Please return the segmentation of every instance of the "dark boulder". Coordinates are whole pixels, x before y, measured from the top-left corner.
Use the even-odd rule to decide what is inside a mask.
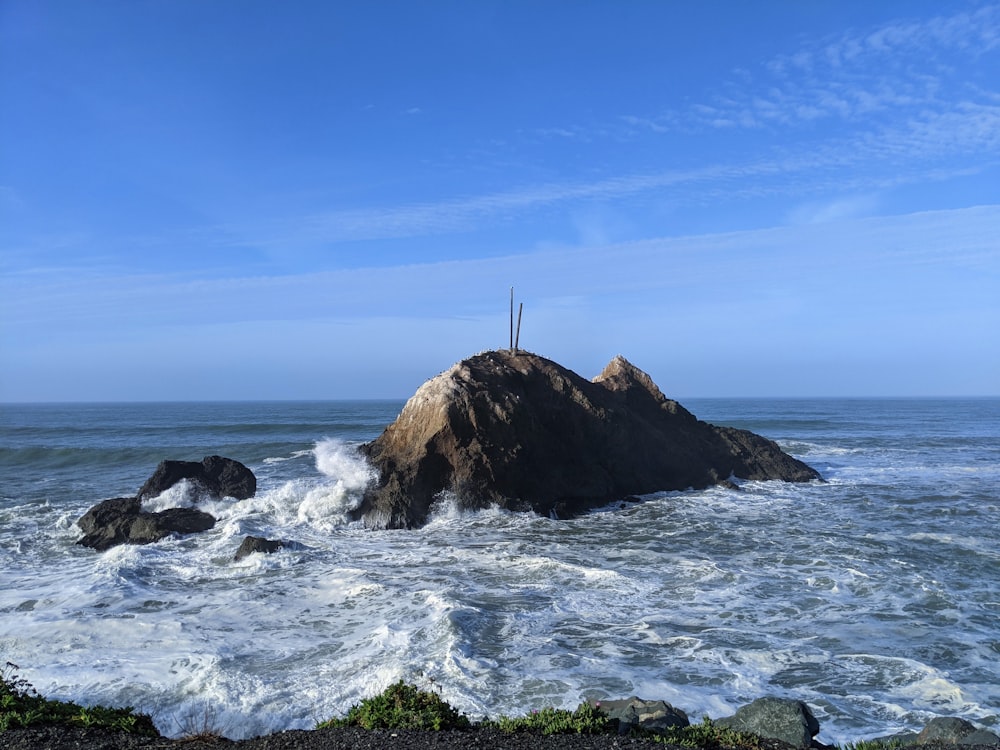
[[[730,478],[808,481],[821,478],[814,469],[784,453],[774,442],[744,430],[716,427],[699,420],[678,403],[663,396],[650,377],[619,356],[592,382],[543,357],[523,352],[492,351],[464,360],[421,386],[381,436],[361,449],[379,472],[379,480],[367,490],[357,513],[369,528],[406,528],[425,524],[433,500],[445,490],[455,494],[462,508],[499,507],[567,517],[620,498],[659,491],[700,488],[725,482]]]
[[[116,498],[105,500],[91,507],[76,523],[85,534],[91,534],[102,528],[116,524],[123,518],[131,518],[141,512],[141,504],[137,497],[130,497],[126,498]]]
[[[812,738],[819,732],[820,726],[808,706],[801,701],[765,696],[739,708],[734,716],[716,720],[714,724],[738,731],[754,734],[760,737],[779,740],[797,748],[809,748],[812,744]]]
[[[190,508],[173,508],[158,512],[143,511],[138,498],[115,498],[96,504],[78,520],[77,524],[85,534],[76,544],[102,551],[121,544],[148,544],[174,534],[186,534],[208,530],[215,525],[216,519],[209,514]]]
[[[239,561],[252,554],[259,553],[270,554],[278,551],[286,546],[286,542],[275,540],[270,540],[262,537],[246,536],[243,540],[234,557],[234,561]]]
[[[146,500],[159,495],[182,480],[188,480],[200,491],[216,497],[231,497],[242,500],[252,497],[256,492],[256,478],[252,471],[240,462],[215,455],[205,457],[201,462],[191,461],[163,460],[138,492],[139,500]]]

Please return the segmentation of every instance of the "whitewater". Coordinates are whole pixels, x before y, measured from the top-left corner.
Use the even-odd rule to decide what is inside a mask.
[[[349,520],[372,473],[355,448],[376,437],[401,409],[402,402],[336,402],[0,405],[0,661],[11,661],[43,695],[89,704],[128,705],[151,714],[164,734],[178,734],[191,716],[208,715],[232,739],[315,725],[400,679],[434,690],[473,719],[634,695],[668,701],[697,719],[728,715],[755,698],[771,694],[807,701],[821,723],[821,741],[842,742],[918,729],[935,715],[959,716],[997,730],[1000,711],[1000,398],[974,399],[688,399],[682,403],[703,420],[757,431],[821,472],[825,483],[740,482],[738,488],[659,493],[567,520],[489,510],[464,514],[443,496],[428,526],[415,530],[370,531]],[[164,458],[198,460],[214,453],[249,465],[259,479],[255,498],[198,503],[220,521],[208,532],[100,553],[78,546],[77,518],[99,500],[133,494]],[[290,542],[284,550],[234,561],[234,552],[247,534]],[[155,510],[193,502],[192,494],[177,486],[146,505]]]

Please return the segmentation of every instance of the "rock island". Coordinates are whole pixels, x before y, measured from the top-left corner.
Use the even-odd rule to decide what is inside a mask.
[[[806,482],[821,479],[817,471],[781,450],[775,442],[745,430],[711,425],[699,420],[676,401],[666,398],[649,376],[618,355],[591,381],[544,357],[515,349],[485,352],[464,360],[423,384],[381,436],[360,448],[379,472],[379,479],[368,488],[356,515],[370,528],[412,528],[424,524],[437,497],[451,492],[463,510],[495,506],[566,518],[626,497],[661,491],[703,488],[737,479]]]

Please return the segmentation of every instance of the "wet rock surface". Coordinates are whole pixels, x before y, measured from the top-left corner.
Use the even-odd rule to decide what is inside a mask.
[[[100,551],[122,544],[146,544],[158,541],[173,534],[187,534],[204,531],[214,527],[216,520],[212,515],[192,508],[173,508],[158,512],[144,511],[138,498],[115,498],[96,504],[76,522],[85,535],[76,544]]]

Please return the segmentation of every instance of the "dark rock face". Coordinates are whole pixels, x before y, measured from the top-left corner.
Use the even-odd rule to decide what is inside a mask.
[[[182,480],[187,479],[203,491],[216,497],[231,497],[242,500],[253,496],[256,492],[256,478],[252,471],[239,461],[215,455],[205,457],[201,462],[189,461],[163,460],[138,492],[139,500],[146,500],[157,496]]]
[[[261,553],[268,554],[276,552],[286,546],[285,542],[274,540],[270,540],[262,537],[246,536],[243,540],[234,557],[234,561],[239,561],[252,554],[257,553]]]
[[[422,525],[436,496],[443,491],[455,492],[463,508],[478,508],[492,505],[566,517],[625,496],[665,490],[701,488],[726,481],[730,477],[804,482],[821,478],[815,470],[781,451],[775,443],[747,431],[708,425],[662,394],[647,375],[619,356],[592,382],[547,359],[526,352],[493,351],[467,359],[422,385],[397,418],[376,441],[361,447],[381,475],[378,482],[367,491],[357,514],[373,528],[404,528]]]
[[[200,462],[166,460],[161,462],[153,474],[143,485],[136,497],[105,500],[90,508],[77,522],[85,536],[76,543],[102,551],[120,544],[148,544],[173,534],[187,534],[208,530],[215,526],[216,519],[209,514],[192,508],[171,508],[156,512],[142,510],[142,501],[156,497],[180,481],[186,479],[192,482],[199,491],[218,497],[250,498],[256,493],[256,478],[252,471],[238,461],[218,456],[208,456]]]
[[[765,696],[739,708],[734,716],[716,720],[715,724],[743,732],[751,733],[766,738],[776,739],[798,748],[809,748],[815,735],[819,732],[820,726],[808,706],[800,701]]]
[[[158,512],[142,511],[139,498],[115,498],[96,504],[76,522],[86,535],[76,543],[101,551],[120,544],[145,544],[157,541],[175,533],[185,534],[208,530],[215,525],[216,519],[208,513],[188,508],[173,508]]]

